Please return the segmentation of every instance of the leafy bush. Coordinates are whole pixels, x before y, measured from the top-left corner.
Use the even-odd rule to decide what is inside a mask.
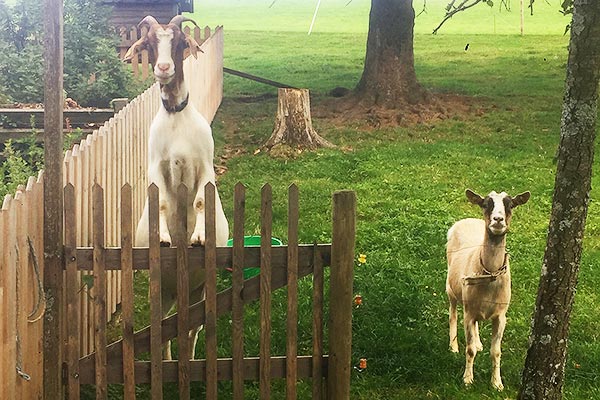
[[[0,199],[9,194],[14,195],[18,185],[25,184],[30,176],[36,176],[38,172],[43,169],[44,163],[44,154],[43,143],[39,141],[39,132],[34,128],[36,119],[32,118],[30,122],[31,124],[31,132],[27,137],[15,140],[10,140],[4,143],[4,148],[0,153]],[[80,141],[83,135],[80,127],[70,132],[64,133],[64,139],[63,146],[65,150],[71,148],[75,142]]]
[[[23,1],[10,8],[5,4],[4,0],[0,0],[0,23],[7,28],[0,32],[0,92],[8,99],[21,102],[40,102],[43,98],[43,61],[42,57],[43,45],[41,36],[42,22],[42,16],[39,5],[30,0]]]
[[[91,106],[107,106],[112,98],[132,96],[131,76],[119,59],[115,49],[119,39],[110,26],[107,18],[111,9],[101,4],[99,0],[65,0],[64,9],[64,85],[67,95],[82,105]],[[3,96],[18,102],[43,102],[43,24],[42,11],[37,0],[24,0],[11,7],[6,5],[5,0],[0,0],[0,24],[8,28],[0,33],[0,101]]]
[[[2,155],[5,159],[4,163],[0,163],[0,196],[4,197],[7,194],[14,194],[18,185],[25,183],[30,176],[34,176],[37,169],[30,163],[26,160],[32,156],[25,151],[20,150],[9,140],[6,144]]]

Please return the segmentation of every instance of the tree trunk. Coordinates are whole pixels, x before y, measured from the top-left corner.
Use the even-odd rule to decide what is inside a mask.
[[[269,140],[265,143],[265,147],[270,149],[277,145],[286,145],[295,149],[315,149],[321,147],[333,147],[333,145],[318,135],[313,128],[311,119],[309,91],[305,89],[280,88],[278,91],[278,108],[274,130]]]
[[[414,54],[413,47],[415,14],[412,4],[412,0],[372,0],[369,22],[369,28],[364,68],[362,76],[355,90],[355,95],[361,97],[363,102],[368,102],[388,108],[399,108],[407,103],[412,104],[424,102],[428,99],[428,93],[417,81],[414,65]]]
[[[600,69],[600,1],[576,0],[572,22],[566,83],[561,125],[561,136],[551,218],[538,293],[526,361],[522,377],[522,385],[518,396],[519,400],[557,400],[562,398],[570,316],[574,300],[582,250],[582,243],[589,200],[596,128],[598,90]]]

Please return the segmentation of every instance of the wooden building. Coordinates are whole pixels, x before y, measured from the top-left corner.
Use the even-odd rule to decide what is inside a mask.
[[[111,19],[112,24],[119,27],[124,26],[135,26],[145,15],[152,15],[161,23],[168,23],[173,16],[181,14],[183,12],[193,12],[193,0],[103,0],[102,2],[113,7],[113,11]]]

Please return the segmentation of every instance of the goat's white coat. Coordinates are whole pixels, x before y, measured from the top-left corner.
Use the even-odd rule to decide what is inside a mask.
[[[493,208],[485,213],[485,220],[472,218],[464,219],[457,222],[449,229],[447,237],[447,251],[448,271],[446,289],[450,303],[449,312],[449,324],[450,348],[452,352],[458,352],[457,327],[457,304],[463,304],[466,347],[466,364],[463,379],[466,385],[473,383],[473,363],[477,352],[483,349],[479,334],[478,321],[490,319],[492,323],[492,340],[490,353],[493,367],[491,381],[492,385],[499,390],[504,389],[500,372],[501,342],[506,323],[506,315],[511,297],[511,279],[509,259],[506,253],[506,233],[509,226],[511,215],[505,208],[503,200],[509,196],[505,193],[491,192],[488,196],[488,201],[493,201]],[[478,284],[466,284],[465,277],[485,276],[499,274],[494,280],[490,279]],[[513,208],[528,201],[530,194],[527,192],[512,199]],[[472,203],[483,206],[483,198],[467,190],[467,196]]]
[[[178,113],[169,113],[161,106],[151,125],[149,139],[149,163],[148,168],[149,182],[158,185],[160,197],[160,240],[164,243],[172,243],[173,234],[178,228],[176,221],[176,196],[178,184],[183,183],[188,187],[189,194],[188,203],[188,239],[191,244],[204,244],[205,237],[204,210],[204,187],[209,182],[215,184],[215,176],[213,163],[214,145],[210,126],[197,110],[190,106]],[[223,211],[219,196],[217,191],[216,196],[216,237],[218,246],[225,246],[228,238],[228,223]],[[147,206],[136,231],[136,245],[146,246],[148,241]]]
[[[205,185],[209,182],[215,185],[215,175],[213,162],[214,154],[214,143],[210,126],[206,120],[191,103],[178,112],[168,112],[162,102],[150,126],[148,149],[148,173],[149,183],[155,183],[159,190],[159,220],[160,240],[162,244],[170,245],[181,233],[185,234],[190,245],[203,245],[205,241]],[[175,66],[182,65],[180,60],[173,60],[173,28],[155,25],[157,58],[154,63],[154,78],[162,85],[174,84],[175,90],[166,91],[161,85],[161,98],[175,100],[174,104],[182,104],[188,97],[188,90],[184,78],[179,82],[172,82],[176,75]],[[161,276],[161,282],[163,317],[167,314],[176,302],[177,284],[176,274],[164,272]],[[221,247],[226,245],[229,232],[227,220],[224,213],[218,193],[215,189],[216,245]],[[205,276],[199,268],[190,267],[188,280],[190,293],[190,305],[203,300]],[[187,232],[182,232],[183,227],[177,223],[176,197],[178,188],[182,182],[188,187],[187,212]],[[137,226],[135,244],[139,247],[147,247],[149,227],[148,220],[148,201]],[[193,357],[197,336],[197,329],[191,332]],[[134,54],[143,37],[127,53]],[[166,345],[166,358],[171,359],[170,345]],[[191,46],[198,46],[194,40],[187,37],[187,43]],[[191,54],[197,54],[194,48]]]

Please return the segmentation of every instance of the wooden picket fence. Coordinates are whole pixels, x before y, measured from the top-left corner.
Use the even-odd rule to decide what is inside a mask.
[[[43,198],[42,173],[36,178],[31,177],[28,181],[26,187],[20,187],[14,197],[5,196],[0,214],[0,355],[0,399],[40,399],[43,371],[42,359],[43,316],[45,304],[42,282],[43,272],[43,226],[40,222],[43,218]]]
[[[26,399],[39,398],[42,392],[42,321],[38,316],[44,312],[44,297],[39,290],[44,268],[42,237],[43,221],[43,181],[41,176],[29,179],[26,186],[20,187],[14,197],[9,195],[3,200],[0,215],[0,313],[0,399]],[[73,211],[77,246],[92,246],[92,187],[96,182],[104,188],[104,200],[106,204],[104,241],[107,246],[120,246],[121,228],[119,224],[122,208],[118,207],[121,186],[127,182],[132,188],[132,217],[136,222],[143,210],[147,185],[147,141],[150,124],[160,104],[159,85],[155,84],[131,102],[99,129],[66,152],[64,159],[64,183],[73,185],[76,199]],[[184,70],[187,78],[191,103],[211,122],[221,102],[223,79],[223,31],[218,27],[211,37],[203,41],[199,58],[188,57],[184,63]],[[87,271],[81,271],[80,283],[82,288],[80,293],[81,315],[77,318],[80,336],[80,354],[89,354],[95,347],[95,308],[89,300]],[[109,319],[121,301],[121,284],[120,271],[112,270],[107,274],[105,318]]]
[[[162,399],[164,382],[178,382],[179,399],[190,399],[190,381],[205,381],[206,399],[217,399],[219,381],[233,381],[233,400],[244,399],[244,380],[260,381],[260,399],[271,399],[271,381],[277,378],[286,379],[286,399],[297,399],[296,386],[298,379],[312,378],[312,399],[324,399],[323,378],[328,378],[327,390],[329,399],[349,399],[352,298],[356,199],[353,191],[336,192],[333,198],[333,244],[298,245],[298,189],[294,184],[289,188],[288,211],[288,245],[272,247],[272,192],[268,184],[261,189],[261,247],[244,247],[245,187],[237,183],[234,193],[233,247],[217,248],[215,230],[215,187],[210,182],[205,188],[206,241],[204,247],[188,248],[186,235],[174,239],[175,248],[160,248],[158,223],[158,188],[152,184],[148,190],[149,212],[149,248],[133,248],[132,188],[127,183],[121,190],[121,246],[117,248],[104,245],[105,212],[104,191],[98,184],[93,187],[93,247],[77,247],[76,200],[74,187],[70,184],[65,187],[65,237],[67,320],[76,321],[79,316],[81,284],[78,275],[79,271],[93,271],[93,285],[90,297],[96,311],[94,352],[82,357],[78,324],[69,323],[66,342],[68,399],[79,399],[81,384],[95,384],[97,399],[106,399],[108,384],[124,383],[124,399],[135,399],[137,384],[150,384],[152,399]],[[106,285],[110,271],[122,271],[122,339],[106,346]],[[313,274],[312,305],[312,354],[298,356],[298,279]],[[272,292],[287,285],[287,342],[285,356],[272,356],[271,351],[272,319],[271,300]],[[151,326],[133,333],[133,270],[149,270]],[[255,357],[244,357],[244,305],[258,299],[260,303],[260,353]],[[167,269],[177,275],[177,313],[162,320],[160,271]],[[227,358],[217,358],[217,318],[231,312],[232,356]],[[189,305],[188,271],[191,265],[205,269],[206,300]],[[205,347],[204,359],[190,361],[189,330],[204,325]],[[324,351],[324,265],[331,265],[329,300],[329,358]],[[232,287],[217,294],[217,269],[233,268]],[[175,338],[178,344],[178,361],[162,361],[162,348],[166,341]],[[187,188],[181,184],[178,191],[178,214],[181,222],[186,220]],[[260,265],[260,276],[243,280],[243,268]],[[141,361],[139,355],[150,352],[150,361]]]

